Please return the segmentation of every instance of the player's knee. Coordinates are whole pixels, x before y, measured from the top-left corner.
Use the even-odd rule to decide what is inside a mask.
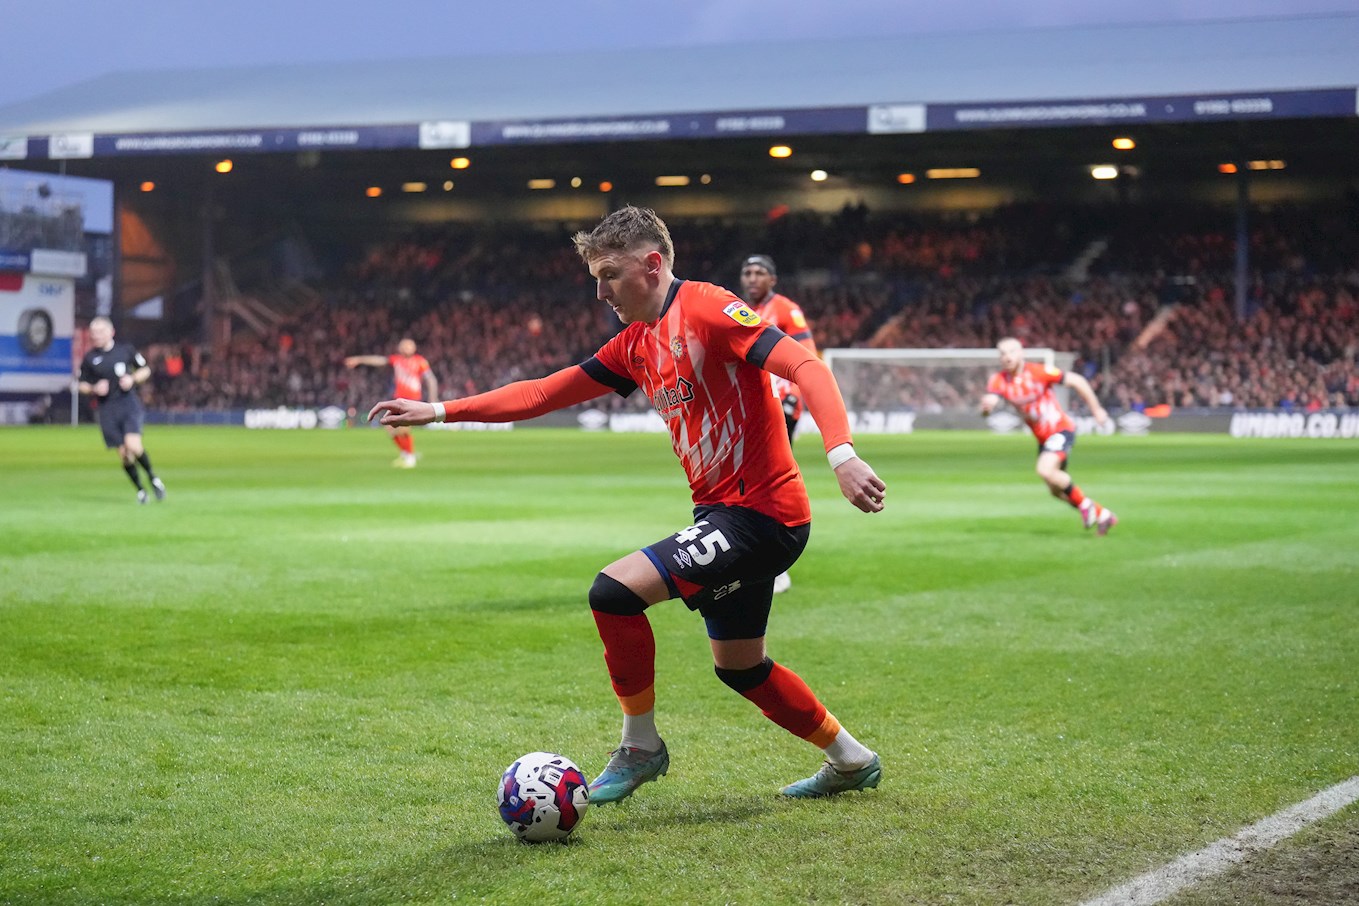
[[[622,616],[633,616],[643,613],[647,606],[644,600],[624,584],[601,572],[596,577],[588,595],[588,600],[592,610]]]
[[[753,667],[742,669],[729,669],[715,666],[714,670],[719,679],[735,691],[742,694],[756,688],[766,681],[772,672],[774,662],[767,655],[760,663]]]

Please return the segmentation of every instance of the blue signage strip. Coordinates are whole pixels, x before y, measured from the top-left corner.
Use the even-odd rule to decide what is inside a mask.
[[[761,110],[533,120],[445,121],[374,126],[326,126],[309,128],[113,134],[75,133],[34,137],[5,138],[8,158],[55,159],[168,154],[240,154],[318,150],[447,149],[514,144],[531,144],[823,134],[908,133],[1025,127],[1048,127],[1149,122],[1201,122],[1261,119],[1356,116],[1356,87],[1290,91],[945,104],[908,103],[781,110]]]
[[[172,154],[229,154],[323,150],[410,148],[419,146],[419,125],[412,124],[379,126],[340,126],[299,129],[283,129],[106,135],[95,135],[94,154],[101,157],[109,156]]]
[[[641,115],[628,117],[603,117],[583,119],[517,120],[473,122],[471,132],[472,145],[525,144],[603,141],[675,139],[816,134],[862,133],[866,130],[867,107],[836,107],[792,110],[731,111],[727,112]]]
[[[1351,116],[1356,115],[1356,90],[1351,88],[1297,91],[1210,94],[1133,98],[1058,100],[963,104],[931,104],[927,106],[926,128],[930,131],[1023,127],[1043,127],[1114,123],[1235,121],[1252,119]]]

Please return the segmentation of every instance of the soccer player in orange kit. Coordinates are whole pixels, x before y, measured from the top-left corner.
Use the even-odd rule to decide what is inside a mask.
[[[360,365],[379,367],[390,365],[393,369],[395,398],[422,400],[422,388],[430,401],[438,398],[438,383],[425,356],[417,354],[415,340],[405,337],[399,341],[396,353],[387,356],[377,355],[357,355],[347,357],[344,361],[346,368],[352,369]],[[415,468],[417,461],[412,434],[408,427],[386,426],[401,455],[392,464],[400,468]]]
[[[378,402],[369,413],[386,425],[414,425],[453,420],[508,421],[529,418],[615,392],[625,395],[642,388],[668,426],[674,449],[688,477],[694,504],[694,524],[603,567],[589,592],[589,602],[604,648],[604,660],[623,713],[622,738],[605,768],[589,786],[592,803],[617,802],[668,771],[669,754],[655,720],[655,643],[646,608],[677,597],[704,617],[717,676],[779,726],[821,749],[825,762],[816,774],[781,788],[785,797],[812,798],[878,786],[881,774],[880,757],[853,737],[796,673],[770,659],[764,643],[774,577],[795,561],[808,541],[811,515],[807,493],[789,445],[781,407],[770,390],[768,372],[798,384],[821,428],[827,455],[844,497],[865,513],[881,512],[886,486],[853,449],[844,405],[830,370],[806,349],[755,314],[743,300],[717,286],[678,279],[673,275],[673,244],[664,222],[651,210],[625,206],[573,240],[597,285],[597,298],[611,306],[625,326],[590,359],[538,380],[516,382],[476,396],[434,404],[398,399]]]
[[[815,354],[816,346],[810,327],[801,308],[790,298],[774,291],[777,280],[776,266],[768,255],[756,254],[745,257],[740,276],[745,299],[756,313]],[[796,385],[775,374],[770,374],[772,389],[782,405],[790,443],[793,439],[798,422],[803,414],[804,406]],[[791,578],[786,571],[775,578],[774,593],[781,593],[791,588]]]
[[[1079,511],[1085,528],[1096,527],[1099,536],[1105,535],[1119,521],[1114,513],[1084,495],[1067,471],[1068,458],[1075,441],[1074,425],[1052,392],[1052,386],[1059,384],[1072,388],[1085,402],[1098,423],[1102,425],[1108,421],[1108,415],[1085,377],[1053,367],[1024,362],[1022,342],[1009,336],[997,344],[1002,369],[991,377],[981,401],[981,414],[987,417],[1003,399],[1015,408],[1038,440],[1039,448],[1036,471],[1055,497],[1065,500]]]

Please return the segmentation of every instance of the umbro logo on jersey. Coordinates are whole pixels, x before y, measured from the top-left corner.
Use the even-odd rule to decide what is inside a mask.
[[[683,358],[685,348],[681,338],[676,337],[671,340],[670,349],[674,358],[677,360]]]

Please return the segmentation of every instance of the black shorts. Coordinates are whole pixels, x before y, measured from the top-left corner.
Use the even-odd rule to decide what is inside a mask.
[[[1049,436],[1046,441],[1038,443],[1038,454],[1040,455],[1046,452],[1058,454],[1061,459],[1062,469],[1066,468],[1068,459],[1075,442],[1075,431],[1062,431]]]
[[[122,446],[127,434],[141,434],[143,425],[143,408],[138,400],[131,399],[123,401],[113,402],[106,400],[100,403],[97,414],[106,447],[112,449]]]
[[[642,549],[665,579],[673,597],[681,598],[690,609],[698,610],[705,619],[709,637],[716,640],[758,638],[764,636],[773,595],[773,579],[796,562],[809,540],[810,524],[788,527],[770,517],[745,507],[716,505],[695,507],[694,525]]]

